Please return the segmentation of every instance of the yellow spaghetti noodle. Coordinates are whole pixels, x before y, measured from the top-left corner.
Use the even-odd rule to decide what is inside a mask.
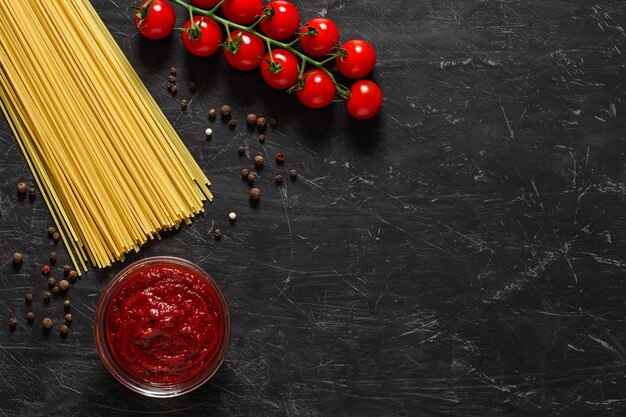
[[[109,266],[114,260],[123,260],[125,253],[135,250],[164,230],[175,228],[203,210],[204,201],[212,199],[207,179],[157,105],[105,27],[88,0],[0,0],[0,106],[5,114],[78,270],[86,270],[86,260],[98,267]]]

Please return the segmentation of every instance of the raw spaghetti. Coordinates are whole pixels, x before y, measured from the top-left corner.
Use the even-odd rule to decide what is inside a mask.
[[[13,131],[78,270],[86,270],[86,260],[98,267],[106,267],[116,260],[123,260],[125,253],[135,250],[164,230],[175,228],[203,210],[204,201],[212,199],[209,182],[155,102],[107,30],[88,0],[0,0],[0,105]]]

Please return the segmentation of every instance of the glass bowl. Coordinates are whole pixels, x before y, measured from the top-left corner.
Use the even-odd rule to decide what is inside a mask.
[[[223,292],[207,272],[189,261],[172,257],[151,257],[134,263],[123,269],[107,286],[100,298],[96,312],[94,329],[97,348],[103,363],[115,378],[128,388],[143,395],[154,397],[172,397],[184,394],[196,389],[212,377],[224,361],[230,341],[231,327],[229,310]]]

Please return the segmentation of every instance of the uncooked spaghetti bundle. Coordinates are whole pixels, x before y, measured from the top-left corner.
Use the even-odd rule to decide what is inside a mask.
[[[88,0],[0,0],[0,106],[9,122],[76,267],[85,271],[87,261],[98,267],[107,266],[166,230],[175,228],[203,210],[204,201],[212,199],[208,180],[143,84],[102,22]]]

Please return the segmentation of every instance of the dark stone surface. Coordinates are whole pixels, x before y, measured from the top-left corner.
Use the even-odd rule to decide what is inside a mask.
[[[231,304],[234,336],[226,363],[209,383],[187,396],[166,400],[146,399],[120,386],[100,363],[92,336],[94,310],[102,289],[123,265],[90,273],[69,290],[75,318],[69,337],[41,334],[39,322],[45,314],[60,321],[63,307],[59,299],[44,307],[38,295],[47,287],[37,270],[54,246],[45,233],[52,219],[40,196],[34,203],[16,199],[15,183],[33,180],[4,117],[0,124],[0,415],[120,416],[129,414],[239,416],[600,416],[622,416],[626,405],[625,254],[624,238],[626,119],[626,1],[587,1],[426,1],[422,0],[296,1],[305,20],[323,14],[337,21],[344,39],[360,36],[375,43],[380,59],[373,77],[385,91],[384,111],[374,122],[349,121],[340,103],[321,111],[304,110],[293,96],[267,89],[257,72],[243,73],[229,69],[220,55],[203,61],[185,54],[178,36],[153,44],[136,35],[125,0],[97,0],[93,3],[117,41],[214,184],[215,202],[190,226],[150,244],[126,261],[154,255],[182,256],[203,266],[220,282]],[[251,209],[239,171],[259,152],[270,162],[260,176],[261,206]],[[263,147],[244,126],[247,112],[278,116],[281,125],[269,130]],[[239,123],[234,133],[220,122],[208,123],[206,108],[229,102]],[[165,77],[170,64],[179,67],[179,98],[192,100],[186,112],[165,91]],[[35,291],[36,324],[26,324],[23,295],[28,290]],[[298,180],[276,188],[272,177],[298,168]],[[17,249],[26,254],[21,270],[13,271],[9,255]],[[288,156],[284,168],[273,165],[273,154],[279,150]],[[225,232],[222,241],[214,242],[210,233],[217,226]],[[21,318],[14,333],[6,323],[12,314]],[[67,262],[67,253],[60,242],[58,265]],[[193,79],[200,88],[191,95],[185,84]],[[211,142],[203,138],[209,124],[216,131]],[[238,222],[231,227],[226,216],[237,211]],[[248,149],[245,158],[236,153],[242,144]]]

